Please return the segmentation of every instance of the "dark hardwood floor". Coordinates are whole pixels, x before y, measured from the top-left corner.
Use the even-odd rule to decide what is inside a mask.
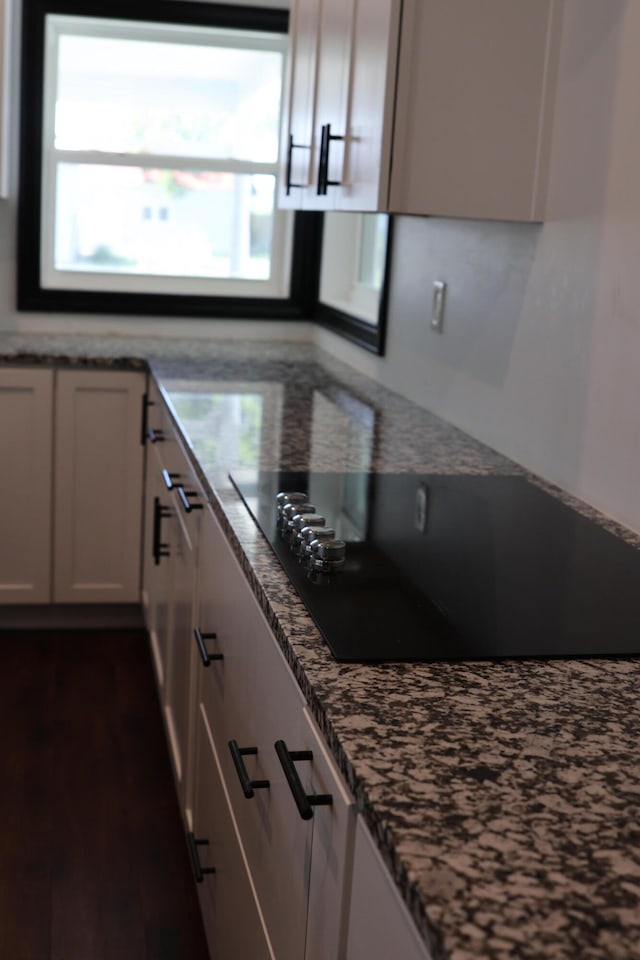
[[[0,631],[0,960],[206,960],[208,955],[176,797],[146,639],[143,631],[38,631]]]

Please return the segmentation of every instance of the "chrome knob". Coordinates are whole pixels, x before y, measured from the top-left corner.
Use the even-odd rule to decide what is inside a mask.
[[[299,532],[307,526],[324,527],[326,523],[326,519],[319,515],[312,513],[301,513],[294,515],[290,522],[291,527],[297,532]]]
[[[296,514],[305,513],[313,514],[315,511],[315,505],[314,505],[305,501],[301,502],[286,502],[282,508],[281,513],[283,518],[288,521],[290,519]]]
[[[294,503],[301,504],[307,502],[308,498],[308,494],[300,491],[280,491],[276,496],[276,503],[279,516],[287,503]]]
[[[337,569],[344,564],[346,555],[346,543],[342,540],[324,540],[316,539],[310,543],[312,564],[314,569],[326,572]]]
[[[310,556],[310,544],[312,540],[319,539],[327,540],[335,538],[335,531],[331,528],[313,525],[303,527],[296,535],[295,549],[302,556]]]

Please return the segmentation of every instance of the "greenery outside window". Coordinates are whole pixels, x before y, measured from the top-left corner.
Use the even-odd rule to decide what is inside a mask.
[[[24,0],[18,297],[20,308],[237,317],[297,317],[309,315],[317,287],[319,217],[277,211],[275,205],[281,94],[286,50],[287,13],[277,10],[171,0],[121,2],[117,0]]]

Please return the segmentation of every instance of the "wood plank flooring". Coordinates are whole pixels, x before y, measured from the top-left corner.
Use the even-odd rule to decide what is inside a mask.
[[[207,960],[208,954],[172,777],[145,632],[141,631],[37,631],[0,631],[0,960]]]

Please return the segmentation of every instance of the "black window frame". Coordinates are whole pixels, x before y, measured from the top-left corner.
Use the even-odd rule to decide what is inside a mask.
[[[18,208],[17,268],[17,307],[19,311],[155,316],[265,320],[310,320],[313,316],[318,296],[322,229],[322,213],[296,212],[294,216],[289,296],[285,298],[125,292],[46,288],[41,285],[40,268],[41,232],[41,189],[45,21],[48,14],[57,14],[231,28],[286,33],[288,26],[288,11],[280,9],[178,0],[23,0],[20,114],[20,166]]]

